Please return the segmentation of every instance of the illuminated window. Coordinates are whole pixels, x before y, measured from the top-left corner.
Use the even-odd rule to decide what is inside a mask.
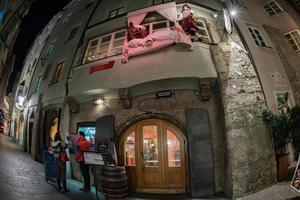
[[[159,166],[158,151],[158,130],[157,126],[144,126],[142,130],[143,130],[143,159],[145,163],[144,167],[157,167]]]
[[[265,9],[270,16],[276,15],[277,14],[283,11],[283,10],[276,1],[269,1],[265,3],[264,6]]]
[[[110,11],[109,15],[108,19],[109,17],[109,19],[114,18],[123,14],[124,12],[125,14],[125,7],[124,6],[119,8],[118,8],[114,10]]]
[[[124,152],[125,152],[124,156],[125,162],[125,166],[135,166],[136,162],[135,155],[135,132],[133,132],[129,135],[128,135],[125,141],[124,146]]]
[[[197,22],[197,26],[199,30],[198,33],[201,40],[201,42],[209,43],[210,41],[208,32],[205,20],[203,19],[198,19]]]
[[[106,35],[90,40],[86,51],[85,58],[83,63],[84,63],[97,60],[102,59],[106,57],[122,54],[122,52],[124,41],[126,37],[126,30],[120,30],[122,31],[118,31],[111,34]]]
[[[289,32],[285,34],[284,35],[292,46],[293,48],[296,52],[300,51],[300,37],[299,30],[296,30]]]
[[[63,70],[64,62],[60,63],[59,63],[56,68],[53,78],[52,83],[57,83],[59,80],[61,76]]]
[[[251,35],[254,40],[256,44],[257,45],[263,47],[268,47],[267,43],[263,36],[261,32],[258,28],[252,26],[248,26],[248,30],[250,31]]]
[[[168,166],[171,167],[180,167],[181,165],[181,155],[180,146],[180,142],[176,136],[169,130],[167,130],[167,138],[168,156]]]
[[[164,21],[159,21],[148,23],[142,23],[142,25],[146,27],[148,33],[151,34],[157,31],[169,28],[170,26],[170,22],[167,20],[162,20]],[[145,21],[147,21],[146,19]]]

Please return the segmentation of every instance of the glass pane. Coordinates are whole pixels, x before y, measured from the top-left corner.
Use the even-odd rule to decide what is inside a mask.
[[[167,22],[163,22],[159,23],[153,24],[153,31],[166,28],[167,26]]]
[[[180,142],[176,136],[169,130],[167,130],[167,137],[168,155],[168,163],[169,167],[180,167],[181,165],[181,159],[180,146]]]
[[[126,139],[125,143],[124,144],[124,148],[125,156],[124,154],[125,158],[124,158],[125,160],[125,166],[135,166],[136,161],[135,158],[135,132],[132,132]]]
[[[123,48],[124,47],[117,47],[119,48],[114,48],[110,50],[110,56],[112,56],[122,54]]]
[[[96,58],[99,59],[106,57],[108,51],[109,45],[109,43],[104,43],[103,45],[102,43],[99,49],[99,53],[98,51]]]
[[[122,32],[118,32],[115,34],[115,38],[113,39],[117,39],[120,38],[125,37],[126,31],[120,31]]]
[[[143,152],[144,166],[149,167],[158,166],[158,148],[157,144],[158,140],[157,139],[157,126],[144,126],[143,129]]]
[[[94,48],[89,48],[87,53],[86,58],[88,61],[93,61],[95,58],[96,47],[92,47]]]
[[[124,39],[120,39],[118,40],[114,40],[113,44],[113,48],[123,46],[124,42]]]
[[[93,46],[97,46],[98,42],[98,38],[96,39],[91,41],[90,43],[90,47]]]
[[[206,31],[206,30],[201,29],[200,28],[198,33],[203,36],[208,36],[207,32]]]
[[[203,21],[199,20],[197,22],[197,26],[204,28],[205,27],[205,23]]]
[[[109,42],[111,39],[111,35],[106,36],[102,37],[101,43]]]

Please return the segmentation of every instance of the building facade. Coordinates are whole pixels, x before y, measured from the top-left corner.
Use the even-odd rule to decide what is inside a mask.
[[[222,193],[234,199],[276,183],[276,165],[272,134],[267,131],[261,116],[262,108],[267,107],[274,111],[278,109],[277,97],[288,92],[290,107],[300,102],[298,87],[299,83],[298,55],[299,39],[299,15],[291,2],[250,0],[240,1],[126,1],[81,1],[73,0],[63,11],[51,30],[43,48],[36,52],[32,49],[27,59],[28,63],[36,61],[34,69],[23,84],[24,70],[19,85],[20,89],[26,85],[23,95],[26,99],[24,106],[24,124],[19,134],[23,138],[21,142],[36,160],[42,160],[42,149],[49,145],[58,130],[66,140],[68,135],[74,143],[78,130],[85,131],[95,150],[103,152],[105,162],[115,162],[126,167],[131,191],[147,193],[187,193],[194,197],[207,196]],[[71,153],[71,173],[73,178],[80,179],[79,169]],[[116,149],[116,154],[110,153],[113,145]]]
[[[13,1],[1,1],[0,4],[0,107],[2,111],[5,114],[7,121],[9,117],[9,110],[11,109],[8,101],[10,101],[8,96],[6,96],[6,89],[8,85],[9,77],[13,69],[15,56],[13,54],[13,49],[17,36],[19,32],[19,29],[22,19],[27,13],[33,0],[17,0]]]

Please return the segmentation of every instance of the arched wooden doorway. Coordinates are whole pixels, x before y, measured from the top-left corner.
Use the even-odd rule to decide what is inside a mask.
[[[146,119],[148,120],[143,120],[133,125],[124,132],[119,141],[119,159],[121,164],[125,165],[128,176],[130,188],[138,192],[151,193],[187,193],[187,160],[186,162],[187,155],[186,138],[180,130],[170,123],[163,120],[155,119]]]

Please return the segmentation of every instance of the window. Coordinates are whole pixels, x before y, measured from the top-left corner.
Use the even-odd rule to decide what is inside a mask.
[[[70,21],[71,15],[70,13],[69,15],[65,16],[62,22],[62,24],[68,23]]]
[[[117,9],[110,11],[109,15],[108,19],[109,17],[109,19],[114,18],[124,13],[125,13],[125,7],[124,6]]]
[[[68,40],[70,40],[74,38],[79,28],[80,27],[76,27],[72,29],[68,38]]]
[[[64,62],[60,63],[59,63],[56,68],[53,78],[52,83],[57,83],[59,80],[61,76],[63,70]]]
[[[43,76],[39,75],[36,83],[35,92],[38,92],[39,90],[42,79],[42,77]]]
[[[248,30],[249,30],[256,44],[257,45],[263,47],[268,47],[266,41],[263,36],[261,32],[258,28],[252,26],[248,26]]]
[[[287,33],[284,35],[292,46],[293,48],[296,52],[300,51],[300,37],[299,30],[294,30],[294,31]]]
[[[174,0],[153,0],[153,5],[156,5],[169,2],[172,2]]]
[[[84,63],[91,61],[98,60],[107,57],[117,55],[122,53],[122,52],[124,41],[126,37],[126,33],[125,29],[120,31],[114,32],[115,33],[105,35],[98,38],[93,39],[89,41],[88,47],[85,56]]]
[[[147,29],[149,34],[151,34],[157,31],[165,29],[169,27],[170,27],[169,21],[165,21],[167,20],[164,21],[154,22],[146,24],[143,24],[146,28]]]
[[[204,19],[198,19],[197,22],[197,26],[199,30],[199,32],[198,30],[199,36],[201,40],[201,42],[209,43],[210,41],[208,31],[207,29],[206,22]]]
[[[278,3],[272,0],[273,1],[269,1],[264,4],[264,7],[266,11],[267,11],[270,16],[276,15],[277,14],[283,11],[283,10],[279,5]]]
[[[54,49],[55,41],[54,41],[50,43],[48,47],[46,55],[49,55],[53,50]]]
[[[124,150],[125,154],[124,156],[125,162],[125,166],[135,166],[136,162],[135,155],[135,133],[134,131],[128,135],[124,143]]]

